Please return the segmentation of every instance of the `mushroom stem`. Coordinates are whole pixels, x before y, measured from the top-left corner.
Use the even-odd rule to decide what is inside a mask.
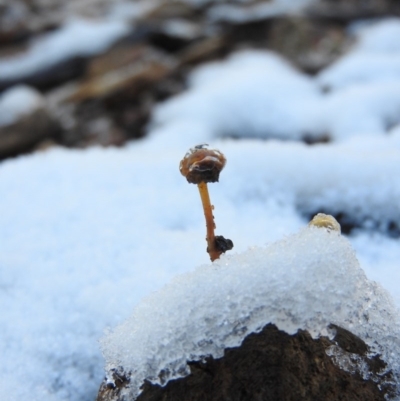
[[[207,183],[201,181],[198,186],[203,207],[206,222],[207,234],[206,238],[207,242],[207,252],[209,253],[211,261],[213,261],[219,258],[222,252],[218,250],[216,244],[214,231],[216,227],[215,225],[214,218],[212,211],[213,207],[211,204],[208,190]]]

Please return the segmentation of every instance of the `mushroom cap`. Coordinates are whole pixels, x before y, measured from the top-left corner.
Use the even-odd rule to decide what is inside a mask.
[[[195,184],[214,182],[218,182],[220,173],[226,163],[226,159],[220,151],[213,149],[208,149],[206,143],[201,145],[198,145],[188,151],[180,163],[180,171],[183,176],[185,176],[188,182]]]
[[[341,233],[341,227],[337,220],[333,217],[333,216],[321,213],[318,213],[318,214],[314,216],[312,220],[309,222],[309,226],[314,226],[320,228],[325,228],[329,230],[330,231],[332,230]]]

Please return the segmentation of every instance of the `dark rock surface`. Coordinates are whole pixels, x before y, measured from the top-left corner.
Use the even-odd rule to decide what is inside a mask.
[[[30,114],[22,117],[17,121],[8,125],[0,127],[0,159],[15,156],[19,154],[31,151],[42,142],[48,140],[52,140],[60,133],[60,128],[56,121],[43,109],[38,109]]]
[[[307,12],[309,16],[333,20],[345,23],[357,19],[375,18],[393,16],[400,16],[400,3],[396,0],[326,0],[321,0],[310,6]]]
[[[219,359],[209,357],[200,362],[189,362],[191,374],[184,378],[171,381],[164,387],[145,382],[142,392],[136,400],[141,401],[267,401],[313,401],[317,400],[332,401],[375,401],[384,400],[386,395],[390,396],[393,390],[390,385],[390,372],[383,374],[386,365],[378,356],[367,358],[368,347],[362,340],[346,330],[333,325],[331,327],[336,333],[333,341],[325,337],[313,340],[308,332],[300,330],[294,335],[290,335],[269,324],[259,333],[253,333],[247,336],[240,347],[226,349],[223,357]],[[129,386],[129,374],[124,374],[122,369],[114,374],[115,387],[103,382],[96,401],[133,401],[123,397],[123,389]],[[367,367],[369,380],[365,380],[357,367],[357,362],[362,361]],[[346,370],[339,369],[337,355],[341,355],[342,360],[346,360]],[[334,354],[331,358],[328,354]]]

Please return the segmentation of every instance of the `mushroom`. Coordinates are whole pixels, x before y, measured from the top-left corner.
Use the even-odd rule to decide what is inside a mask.
[[[208,190],[207,183],[212,182],[218,182],[220,173],[226,164],[226,159],[220,151],[207,148],[208,144],[202,144],[196,146],[188,151],[180,163],[180,172],[186,178],[189,183],[197,184],[199,191],[203,207],[206,222],[207,234],[206,238],[207,244],[207,252],[209,253],[211,261],[218,259],[222,253],[233,248],[233,242],[221,236],[215,236],[214,231],[216,227],[214,221],[214,217],[212,212],[214,208],[211,204]]]
[[[318,214],[314,216],[312,220],[309,222],[309,226],[314,226],[320,228],[325,228],[329,231],[336,231],[341,234],[341,227],[337,220],[333,217],[333,216],[322,213],[318,213]]]

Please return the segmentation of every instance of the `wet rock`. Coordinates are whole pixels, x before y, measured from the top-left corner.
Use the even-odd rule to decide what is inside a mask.
[[[70,147],[85,147],[97,143],[104,146],[115,145],[119,146],[124,144],[127,140],[142,137],[153,106],[155,102],[183,90],[181,83],[183,79],[175,76],[177,60],[149,46],[141,44],[124,43],[100,56],[94,58],[89,62],[84,78],[77,82],[65,85],[57,90],[50,93],[48,101],[52,106],[52,113],[58,118],[63,129],[58,139],[60,143]]]
[[[22,117],[16,122],[0,127],[0,159],[2,159],[22,153],[30,151],[43,141],[50,138],[55,138],[58,134],[60,130],[59,126],[49,115],[45,109],[38,109],[27,115]]]
[[[332,63],[342,55],[350,47],[351,42],[346,33],[345,27],[341,24],[308,18],[298,17],[288,17],[286,18],[278,18],[271,22],[268,38],[268,45],[275,51],[281,54],[299,68],[304,71],[314,74]]]
[[[202,27],[198,24],[182,19],[170,19],[157,24],[151,31],[148,37],[149,43],[161,49],[171,53],[175,53],[187,47],[190,43],[203,37],[202,32]]]
[[[306,12],[307,15],[314,18],[328,19],[343,23],[347,23],[353,20],[358,19],[375,18],[393,16],[395,15],[400,16],[400,3],[396,0],[372,0],[368,1],[362,0],[320,0],[311,5]]]
[[[45,98],[37,91],[27,86],[20,85],[12,88],[5,92],[0,97],[0,159],[18,154],[26,151],[34,147],[40,142],[46,139],[54,137],[59,128],[47,109]]]
[[[293,336],[277,329],[274,325],[268,324],[261,332],[248,335],[240,347],[226,349],[223,357],[219,359],[208,357],[201,361],[188,362],[191,373],[187,377],[171,381],[164,387],[147,382],[143,384],[142,393],[137,397],[137,401],[220,401],[224,400],[237,401],[262,400],[277,401],[312,401],[316,400],[337,401],[375,401],[384,400],[386,395],[390,395],[393,390],[390,384],[390,372],[385,372],[385,363],[377,356],[371,358],[367,356],[368,346],[352,333],[337,326],[331,325],[333,340],[325,337],[313,340],[307,331],[300,330]],[[113,381],[101,385],[97,401],[134,401],[124,398],[124,389],[129,387],[130,375],[121,368],[114,372]],[[367,370],[359,368],[367,365]]]
[[[144,15],[143,20],[154,21],[162,21],[171,18],[194,18],[198,12],[198,11],[193,5],[186,1],[172,0],[174,1],[163,1],[159,2],[157,6],[153,8],[147,13]]]
[[[28,17],[28,12],[27,8],[25,4],[17,0],[9,4],[5,3],[0,3],[0,45],[15,43],[19,42],[27,38],[29,34],[29,30],[27,26]]]
[[[102,98],[111,96],[118,92],[127,90],[131,92],[139,93],[141,89],[147,86],[152,85],[164,78],[171,72],[176,65],[176,60],[147,46],[141,45],[134,45],[112,50],[105,55],[92,60],[88,66],[88,73],[85,78],[81,82],[74,93],[70,96],[69,101],[81,101],[93,98]]]
[[[83,75],[86,67],[86,59],[83,57],[74,57],[49,66],[38,71],[33,72],[14,79],[0,79],[0,91],[21,83],[29,85],[42,90],[47,90],[55,87],[65,82],[79,77]]]
[[[232,25],[226,28],[229,43],[241,48],[246,47],[273,50],[287,59],[298,68],[308,73],[314,74],[332,63],[348,50],[352,42],[346,33],[346,27],[342,24],[335,22],[316,19],[299,16],[277,16],[261,20]]]
[[[204,62],[220,58],[226,55],[229,51],[229,43],[227,35],[217,35],[196,41],[186,48],[179,53],[178,53],[177,57],[181,65],[184,66],[190,65],[191,66]]]

